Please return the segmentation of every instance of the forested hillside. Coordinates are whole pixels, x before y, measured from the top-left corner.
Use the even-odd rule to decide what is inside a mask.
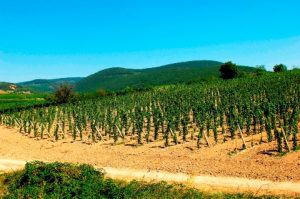
[[[142,88],[160,85],[173,84],[184,83],[204,79],[214,78],[218,78],[220,74],[219,69],[222,64],[221,62],[213,61],[191,61],[187,62],[183,62],[153,68],[145,69],[136,70],[138,69],[112,68],[103,70],[85,78],[80,81],[76,84],[76,90],[81,92],[90,91],[97,91],[98,89],[115,90],[119,90],[123,89],[127,87],[134,88]],[[249,72],[254,71],[254,68],[249,67],[239,66],[240,72]]]

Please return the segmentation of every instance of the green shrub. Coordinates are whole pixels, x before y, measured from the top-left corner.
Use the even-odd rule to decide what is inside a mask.
[[[77,166],[64,163],[57,163],[47,164],[40,162],[26,163],[26,165],[24,170],[7,176],[7,177],[4,183],[8,185],[8,194],[5,198],[96,198],[100,195],[102,190],[100,186],[104,184],[104,177],[103,173],[94,169],[88,165],[81,165]]]

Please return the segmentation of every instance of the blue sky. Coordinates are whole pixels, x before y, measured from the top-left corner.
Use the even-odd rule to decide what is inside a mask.
[[[120,67],[139,68],[152,67],[180,61],[208,59],[212,60],[225,61],[231,60],[239,64],[248,65],[266,65],[269,70],[275,63],[284,63],[291,67],[300,65],[300,13],[299,15],[300,1],[294,0],[155,0],[80,0],[18,0],[10,1],[0,0],[0,81],[18,82],[38,78],[52,78],[76,76],[85,76],[108,67]]]

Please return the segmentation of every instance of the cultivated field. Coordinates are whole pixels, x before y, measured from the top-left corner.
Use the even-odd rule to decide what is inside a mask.
[[[299,121],[300,79],[298,72],[277,74],[233,80],[226,82],[222,81],[202,84],[172,86],[160,87],[152,91],[118,96],[112,96],[49,107],[29,108],[6,112],[0,115],[0,158],[5,159],[31,161],[29,160],[56,161],[78,163],[87,163],[97,167],[125,168],[130,169],[179,173],[195,176],[204,175],[222,177],[237,177],[247,179],[255,179],[281,182],[300,183]],[[275,194],[279,190],[273,190]]]

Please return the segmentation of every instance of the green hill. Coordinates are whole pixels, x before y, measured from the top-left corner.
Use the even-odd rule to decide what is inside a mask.
[[[35,92],[53,92],[56,88],[58,86],[61,84],[66,83],[73,85],[74,85],[83,78],[79,77],[73,77],[71,78],[52,79],[46,80],[48,79],[38,79],[26,82],[22,82],[17,84],[17,85],[22,87],[27,88]]]
[[[10,83],[6,82],[0,82],[0,90],[6,91],[13,90],[15,88],[15,84]]]
[[[31,90],[27,88],[25,88],[22,86],[18,85],[14,83],[4,82],[0,82],[0,94],[5,94],[9,93],[14,94],[30,94],[31,92]]]
[[[127,87],[137,88],[141,88],[160,85],[181,83],[214,77],[219,77],[219,68],[222,63],[220,62],[203,60],[205,61],[193,61],[177,63],[153,68],[143,69],[136,69],[114,68],[107,69],[100,71],[81,80],[77,83],[75,89],[80,92],[95,91],[99,89],[114,90],[119,90],[123,89]],[[240,70],[245,72],[255,70],[250,67],[239,66]]]

